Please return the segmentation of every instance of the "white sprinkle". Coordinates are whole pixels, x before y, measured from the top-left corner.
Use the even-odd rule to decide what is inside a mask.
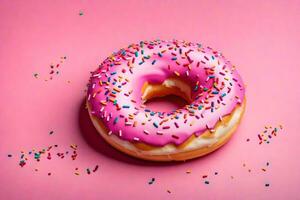
[[[119,130],[119,136],[122,137],[122,130]]]
[[[158,134],[156,135],[163,135],[163,132],[159,131],[155,132]]]
[[[148,135],[149,135],[149,131],[145,130],[144,129],[144,133]]]
[[[100,110],[102,113],[104,109],[103,105]]]
[[[141,140],[139,138],[135,137],[134,136],[133,140],[137,141]]]
[[[109,130],[108,135],[112,135],[112,131],[110,131]]]
[[[99,73],[97,74],[95,74],[91,77],[95,77],[100,76],[99,79],[101,76],[101,74]]]
[[[223,120],[222,115],[221,117],[220,115],[219,119],[222,123]]]
[[[89,94],[88,97],[88,102],[90,100],[91,96],[91,94]]]
[[[131,122],[125,122],[126,127],[127,126],[130,126],[134,124]]]

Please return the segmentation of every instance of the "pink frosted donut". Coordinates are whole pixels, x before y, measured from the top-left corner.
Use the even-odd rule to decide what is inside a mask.
[[[220,53],[208,47],[203,47],[201,44],[175,40],[170,41],[157,40],[153,41],[142,41],[137,44],[132,44],[114,53],[102,62],[98,69],[92,73],[88,86],[87,105],[93,124],[106,141],[116,148],[128,154],[142,159],[162,161],[179,160],[186,160],[204,155],[215,150],[224,144],[230,137],[237,127],[244,111],[245,105],[245,90],[242,80],[234,66]],[[170,112],[155,112],[146,107],[144,103],[151,98],[174,94],[186,99],[189,105]]]

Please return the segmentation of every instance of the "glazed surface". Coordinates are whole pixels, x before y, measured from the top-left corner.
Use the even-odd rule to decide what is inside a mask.
[[[224,58],[224,56],[208,47],[204,47],[200,44],[174,40],[170,41],[165,41],[157,40],[152,42],[143,41],[138,44],[132,44],[114,53],[103,62],[96,71],[92,73],[88,89],[87,100],[91,107],[91,114],[100,119],[109,130],[109,135],[113,134],[124,140],[132,142],[141,142],[155,146],[163,146],[169,144],[180,145],[194,134],[199,136],[209,129],[213,134],[215,124],[225,116],[230,114],[236,106],[242,103],[244,99],[244,85],[234,66]],[[142,90],[144,83],[158,84],[162,84],[165,80],[173,77],[182,80],[190,86],[191,90],[191,104],[179,109],[169,112],[154,112],[145,107]]]

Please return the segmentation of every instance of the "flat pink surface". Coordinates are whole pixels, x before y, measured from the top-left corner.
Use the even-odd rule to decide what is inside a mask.
[[[300,130],[300,94],[298,78],[300,74],[300,1],[139,1],[22,1],[0,0],[0,89],[1,93],[0,112],[0,199],[172,199],[299,199],[300,169],[299,150]],[[92,126],[83,105],[85,94],[84,90],[89,77],[89,72],[95,69],[100,62],[113,51],[140,40],[157,38],[168,39],[174,38],[203,43],[223,52],[226,57],[236,65],[247,86],[247,109],[240,127],[229,143],[219,150],[205,157],[184,163],[159,164],[137,160],[126,156],[113,149],[103,141]],[[23,169],[19,165],[21,151],[40,150],[56,143],[58,147],[51,151],[52,159],[48,160],[44,154],[38,163],[31,155]],[[263,131],[265,125],[277,126],[283,124],[283,129],[271,140],[270,144],[260,144],[257,135]],[[51,62],[56,65],[63,55],[67,57],[59,67],[60,73],[48,81]],[[70,144],[78,144],[77,160],[71,160]],[[98,164],[99,170],[89,175],[85,171],[87,167],[92,168]],[[54,152],[70,152],[65,158],[59,158]],[[155,182],[149,186],[148,181],[155,177]],[[74,175],[76,167],[80,175]],[[52,129],[54,134],[48,135]],[[33,76],[38,73],[37,79]]]

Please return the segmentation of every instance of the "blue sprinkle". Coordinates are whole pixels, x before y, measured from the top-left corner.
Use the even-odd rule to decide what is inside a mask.
[[[112,72],[111,75],[114,75],[118,72]]]
[[[199,105],[198,108],[198,110],[201,110],[203,107],[203,105]]]
[[[155,112],[151,112],[150,115],[153,116],[155,115]]]
[[[220,92],[218,91],[213,91],[212,94],[218,94]]]
[[[194,91],[197,91],[199,87],[197,84],[194,89]]]
[[[141,65],[145,62],[142,61],[138,64]]]
[[[116,124],[118,122],[118,118],[117,116],[114,120],[113,124]]]
[[[177,60],[177,57],[173,57],[173,58],[170,59],[172,60]]]
[[[160,52],[158,53],[159,57],[162,57],[163,56]]]
[[[155,122],[152,124],[157,128],[158,128],[158,124]]]
[[[153,60],[152,63],[152,65],[154,65],[156,61],[157,60]]]
[[[130,106],[128,105],[123,105],[122,108],[130,108]]]
[[[138,52],[136,51],[135,53],[135,57],[138,57]]]
[[[224,93],[220,96],[222,97],[226,96],[226,93]]]

